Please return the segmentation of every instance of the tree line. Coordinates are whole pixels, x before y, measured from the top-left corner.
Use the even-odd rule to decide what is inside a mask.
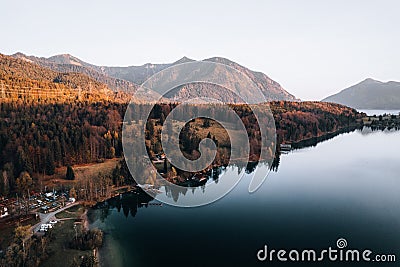
[[[126,106],[118,103],[106,102],[99,102],[91,103],[79,102],[63,104],[41,105],[42,104],[25,105],[21,103],[3,102],[0,106],[0,194],[7,195],[18,188],[16,179],[26,172],[32,175],[53,175],[56,167],[95,162],[107,158],[121,157],[122,153],[121,134],[122,117]]]
[[[134,104],[129,113],[125,114],[128,104],[106,100],[95,102],[73,100],[69,102],[46,104],[35,102],[29,104],[21,102],[0,102],[0,195],[8,195],[13,192],[18,192],[22,194],[27,191],[40,175],[53,175],[57,167],[86,163],[93,163],[106,158],[122,157],[122,126],[124,115],[126,124],[131,124],[140,113],[148,109],[148,104]],[[273,115],[274,121],[257,122],[250,106],[237,104],[231,106],[245,126],[250,142],[250,153],[256,161],[262,147],[258,123],[266,123],[271,126],[275,123],[278,142],[293,142],[322,135],[356,123],[357,118],[361,116],[353,109],[336,104],[316,102],[297,102],[278,101],[268,103]],[[199,155],[198,146],[201,140],[206,137],[212,139],[217,146],[219,152],[214,163],[218,165],[225,164],[229,153],[230,145],[225,142],[221,131],[215,131],[219,126],[214,122],[202,119],[189,123],[181,135],[180,143],[182,150],[189,157],[195,158]],[[160,128],[171,111],[177,107],[179,103],[154,104],[150,117],[146,125],[146,147],[151,157],[163,152],[160,140]],[[110,184],[120,184],[134,181],[130,177],[120,178],[124,176],[130,176],[124,162],[117,171],[125,173],[112,176]],[[226,113],[224,119],[228,121],[234,121],[231,113]],[[183,107],[181,111],[182,116],[192,111]],[[69,170],[68,179],[72,179],[73,175]],[[27,174],[32,177],[32,181],[28,178]]]

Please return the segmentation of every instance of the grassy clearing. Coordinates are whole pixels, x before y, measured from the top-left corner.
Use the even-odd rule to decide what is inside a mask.
[[[191,124],[192,128],[194,128],[198,136],[202,139],[206,138],[207,134],[210,132],[212,136],[215,136],[221,146],[230,146],[230,142],[228,133],[227,132],[220,124],[213,121],[210,122],[210,127],[204,128],[203,127],[203,120],[201,119],[197,119]],[[230,123],[227,123],[228,127],[230,128],[232,133],[232,134],[237,135],[235,134],[239,131],[236,130],[232,130],[232,129],[236,129],[234,125]]]
[[[111,174],[113,170],[121,159],[120,158],[117,158],[113,159],[106,160],[102,163],[91,164],[79,165],[73,166],[76,178],[75,181],[85,180],[86,178],[91,177],[97,176],[99,173],[106,174]],[[66,172],[66,168],[64,173],[65,174]]]
[[[72,186],[78,182],[86,179],[92,177],[96,176],[100,173],[105,174],[111,174],[113,170],[121,159],[119,158],[115,158],[113,159],[108,159],[101,163],[96,163],[76,165],[72,166],[75,173],[75,180],[73,181],[65,180],[66,171],[66,167],[61,167],[56,169],[55,174],[51,176],[43,175],[38,176],[38,183],[43,189],[46,185],[48,188],[64,186]]]
[[[69,218],[71,217],[71,213],[64,211],[63,211],[59,213],[54,216],[58,219],[62,219]]]
[[[55,215],[57,219],[72,218],[79,219],[82,214],[84,213],[85,209],[84,207],[80,205],[76,205],[59,213]]]
[[[76,205],[72,207],[65,210],[63,211],[69,211],[67,212],[73,213],[80,212],[82,214],[85,209],[82,205]]]

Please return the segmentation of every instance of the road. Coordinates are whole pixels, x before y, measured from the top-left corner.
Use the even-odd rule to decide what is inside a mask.
[[[68,205],[64,207],[53,212],[48,213],[44,214],[45,213],[39,213],[40,220],[41,221],[32,227],[32,232],[35,233],[39,231],[41,224],[45,224],[52,220],[56,219],[55,216],[56,214],[74,206],[80,204],[80,202],[75,202],[75,203]]]

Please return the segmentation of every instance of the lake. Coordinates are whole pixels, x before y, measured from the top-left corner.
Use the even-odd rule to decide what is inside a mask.
[[[130,194],[123,195],[121,199],[111,199],[98,208],[90,211],[91,227],[99,227],[105,231],[105,243],[100,253],[103,266],[398,266],[400,259],[400,153],[400,131],[371,131],[367,128],[340,135],[311,147],[294,150],[281,156],[279,166],[276,172],[271,172],[259,190],[252,194],[248,194],[249,176],[245,176],[229,194],[214,203],[199,208],[181,208],[169,206],[144,205],[140,203],[149,201],[144,195]],[[316,263],[300,262],[258,261],[256,253],[266,245],[271,249],[299,250],[310,249],[320,251],[329,247],[337,249],[336,241],[340,238],[347,239],[347,249],[371,250],[374,254],[396,254],[397,263],[367,262],[335,262],[327,261]],[[226,172],[237,172],[234,166],[226,168]],[[154,199],[149,203],[158,203]],[[190,190],[185,194],[193,194]]]

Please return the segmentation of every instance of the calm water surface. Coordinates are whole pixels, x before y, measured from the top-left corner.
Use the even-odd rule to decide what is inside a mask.
[[[400,266],[400,153],[400,132],[358,131],[341,135],[312,147],[296,150],[281,156],[280,164],[277,172],[271,172],[266,181],[256,193],[248,194],[249,177],[245,176],[236,188],[222,199],[209,205],[197,208],[178,208],[165,205],[161,206],[136,207],[142,200],[136,194],[124,195],[121,201],[111,200],[104,207],[91,211],[92,227],[98,227],[106,231],[105,244],[101,251],[102,266]],[[371,249],[374,253],[389,254],[396,254],[397,263],[346,263],[340,262],[302,263],[259,262],[256,257],[257,251],[266,245],[272,249],[314,249],[318,251],[330,247],[336,248],[337,238],[346,238],[349,249]],[[234,167],[229,167],[226,172],[238,172]],[[185,194],[193,194],[190,190]]]

